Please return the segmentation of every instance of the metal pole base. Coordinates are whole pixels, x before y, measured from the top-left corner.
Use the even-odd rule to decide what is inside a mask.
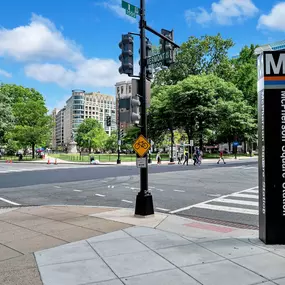
[[[119,159],[117,159],[117,164],[121,164],[121,160]]]
[[[174,158],[170,158],[170,162],[174,162]]]
[[[144,216],[153,215],[154,213],[153,201],[152,196],[150,192],[143,193],[139,192],[136,198],[135,213],[135,215],[139,215]]]
[[[152,159],[150,157],[148,160],[149,165],[151,162],[152,164]]]

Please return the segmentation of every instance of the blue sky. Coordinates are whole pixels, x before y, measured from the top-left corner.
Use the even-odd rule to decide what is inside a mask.
[[[44,95],[49,109],[56,107],[62,107],[74,88],[114,95],[115,91],[114,86],[116,81],[127,79],[118,73],[119,62],[118,57],[120,52],[118,44],[123,33],[138,31],[138,21],[126,15],[121,7],[121,0],[51,0],[47,1],[31,0],[11,0],[1,2],[0,33],[0,82],[7,83],[13,83],[36,88]],[[232,38],[236,45],[230,52],[230,56],[238,54],[242,46],[252,44],[263,44],[285,39],[285,2],[265,0],[201,0],[197,1],[183,0],[146,0],[148,24],[158,31],[162,28],[174,30],[175,41],[180,44],[192,35],[197,37],[207,34],[214,35],[220,32],[223,37]],[[153,44],[158,45],[158,37],[149,35]],[[130,0],[132,4],[139,6],[139,0]],[[138,50],[138,40],[135,47]]]

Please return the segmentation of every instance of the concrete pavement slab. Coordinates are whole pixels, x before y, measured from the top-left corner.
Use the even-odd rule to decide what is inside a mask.
[[[125,284],[128,285],[146,285],[144,284],[152,285],[156,285],[160,284],[167,285],[179,284],[180,285],[197,285],[201,283],[199,283],[191,277],[180,270],[178,269],[173,269],[171,270],[163,271],[146,274],[141,275],[133,277],[125,278],[122,279]]]
[[[176,246],[186,245],[191,243],[192,242],[188,240],[183,238],[176,234],[164,232],[165,233],[159,233],[155,235],[153,235],[137,237],[137,239],[147,246],[152,249],[158,249]]]
[[[84,260],[73,262],[58,264],[44,266],[40,266],[39,269],[42,279],[45,285],[74,285],[85,284],[87,283],[111,280],[116,278],[115,274],[111,271],[105,263],[98,257],[94,259],[88,260]]]
[[[98,242],[107,241],[117,239],[125,238],[129,238],[129,235],[124,232],[125,231],[120,230],[119,231],[111,232],[103,235],[90,238],[87,241],[91,244]]]
[[[125,254],[104,258],[105,262],[109,265],[118,277],[125,277],[134,276],[140,274],[149,273],[157,271],[165,270],[174,268],[174,266],[170,263],[149,249],[148,251],[141,252],[138,254]]]
[[[21,255],[17,257],[12,258],[2,261],[0,261],[0,277],[2,273],[4,271],[14,271],[28,269],[33,268],[37,268],[37,264],[33,254],[29,254],[25,255]]]
[[[73,227],[73,225],[67,223],[50,220],[50,221],[51,222],[40,225],[38,225],[35,229],[37,232],[45,234],[52,234],[52,232],[60,231],[61,230],[65,230]],[[30,226],[29,228],[31,228]]]
[[[56,264],[61,263],[72,262],[80,260],[84,260],[97,258],[99,256],[95,252],[85,240],[75,242],[61,246],[46,250],[36,252],[35,254],[37,261],[38,266],[42,266]]]
[[[134,237],[138,237],[152,235],[156,235],[161,232],[161,233],[165,233],[164,232],[157,229],[150,228],[146,227],[131,227],[123,230],[125,231],[125,232]]]
[[[285,270],[284,272],[285,264],[285,258],[279,256],[272,253],[266,253],[264,254],[256,255],[238,258],[233,260],[236,263],[242,265],[242,266],[251,270],[255,272],[258,272],[270,280],[285,277]]]
[[[19,229],[19,227],[15,225],[5,222],[1,222],[0,220],[0,234],[3,233],[10,231],[17,230]]]
[[[40,233],[27,229],[26,228],[18,227],[17,229],[0,233],[0,243],[5,244],[13,242],[17,240],[20,240],[34,237],[40,235]]]
[[[12,271],[7,271],[1,272],[0,279],[0,284],[11,285],[42,285],[42,284],[39,273],[37,268],[31,268],[27,269],[19,270],[15,271],[11,272]]]
[[[92,237],[99,236],[97,235],[102,235],[102,232],[101,232],[86,228],[74,226],[64,230],[59,230],[50,232],[49,235],[53,237],[61,239],[65,241],[70,242],[78,241]]]
[[[285,285],[285,278],[280,278],[282,279],[275,279],[274,282],[279,285]]]
[[[223,260],[224,258],[203,248],[198,245],[194,244],[179,246],[156,250],[156,252],[175,265],[179,267],[181,267],[199,264]]]
[[[142,217],[135,217],[134,214],[134,209],[129,209],[121,208],[123,209],[119,209],[102,213],[95,214],[91,215],[91,216],[115,221],[129,224],[134,225],[151,227],[155,227],[159,225],[168,215],[159,213],[154,213],[156,214],[152,216]]]
[[[0,261],[9,259],[15,257],[23,255],[18,251],[8,247],[4,245],[1,245],[0,243]]]
[[[49,206],[47,207],[51,207],[61,211],[72,212],[84,215],[88,215],[93,214],[105,212],[112,211],[114,210],[114,208],[102,207],[91,207],[73,206]]]
[[[20,240],[16,240],[12,242],[5,244],[11,248],[16,250],[22,253],[31,253],[40,250],[64,244],[66,243],[65,241],[45,235],[41,234],[43,235],[38,235],[31,238],[24,239]]]
[[[260,248],[238,240],[230,238],[226,238],[228,239],[214,240],[216,241],[203,242],[199,244],[201,246],[224,257],[229,259],[252,255],[257,254],[266,253],[268,252]]]
[[[126,238],[120,238],[118,239],[99,242],[95,242],[95,243],[90,242],[90,244],[99,255],[104,258],[107,257],[123,254],[133,253],[136,254],[140,254],[139,252],[148,250],[148,248],[139,242],[134,239],[130,237]]]
[[[235,285],[250,285],[267,280],[260,276],[229,261],[225,260],[226,261],[221,261],[217,262],[191,266],[182,268],[183,272],[184,271],[204,285],[230,285],[228,284]]]
[[[88,283],[88,285],[125,285],[118,279],[114,279],[114,280],[99,282],[100,283],[95,282],[97,283]]]

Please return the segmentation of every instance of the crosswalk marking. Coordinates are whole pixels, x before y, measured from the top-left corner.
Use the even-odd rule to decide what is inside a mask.
[[[248,190],[241,193],[251,193],[258,194],[258,189],[254,189],[252,190]]]
[[[195,208],[199,208],[213,210],[223,211],[227,212],[238,213],[245,214],[258,215],[258,210],[250,209],[240,208],[224,206],[213,205],[211,204],[199,204],[201,205],[196,205]]]
[[[255,215],[258,215],[258,191],[257,186],[230,194],[225,195],[209,200],[196,204],[181,208],[174,210],[169,213],[174,214],[184,211],[189,210],[196,208],[213,210],[220,211],[236,213]],[[236,207],[233,205],[241,205],[246,207]],[[215,201],[218,205],[211,203]],[[255,207],[252,209],[246,206]],[[245,197],[247,199],[241,199]],[[238,198],[240,199],[233,199]]]
[[[230,196],[235,197],[247,198],[258,199],[258,195],[245,194],[241,193],[234,193]]]
[[[254,206],[258,207],[258,202],[253,201],[237,200],[225,198],[223,198],[215,200],[215,202],[219,202],[232,204],[245,205]]]

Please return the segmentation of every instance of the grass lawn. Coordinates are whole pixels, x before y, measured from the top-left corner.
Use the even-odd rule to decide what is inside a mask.
[[[51,154],[52,157],[67,161],[80,162],[90,162],[90,156],[93,156],[95,160],[99,160],[101,162],[116,162],[117,160],[117,154],[90,154],[92,155],[85,154],[80,156],[80,154],[66,154],[63,153],[59,154]],[[136,160],[136,155],[134,154],[121,154],[120,158],[122,162],[135,162]],[[205,154],[203,158],[210,159],[217,159],[219,158],[219,154]],[[167,154],[161,154],[161,157],[163,161],[169,161],[169,155]],[[230,158],[234,158],[234,155],[224,155],[225,160],[226,159]],[[156,160],[156,154],[152,154],[151,156],[152,160]],[[244,156],[250,156],[242,154],[237,156],[239,157]]]

